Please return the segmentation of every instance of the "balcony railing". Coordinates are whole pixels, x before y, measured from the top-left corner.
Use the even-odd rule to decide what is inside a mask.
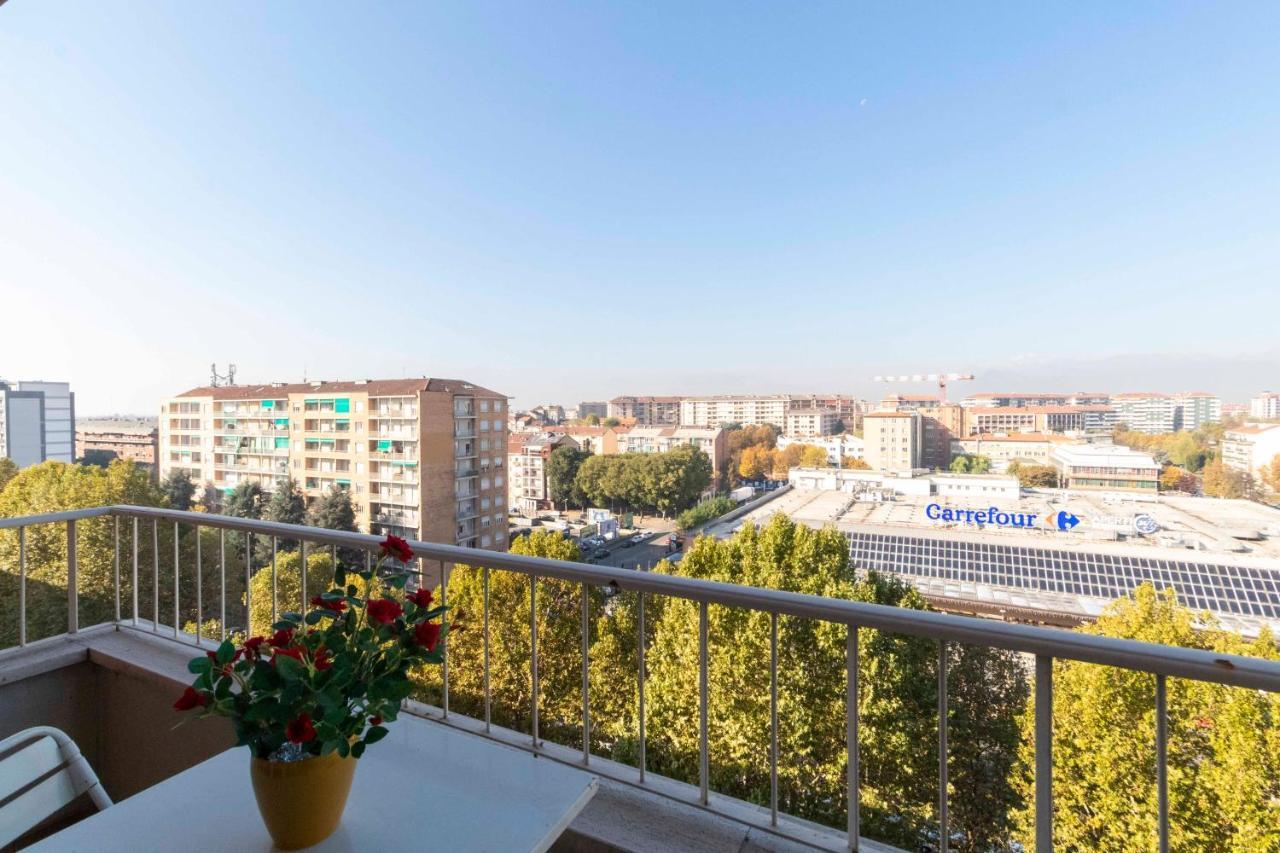
[[[443,605],[447,602],[448,577],[458,563],[483,574],[482,632],[484,655],[482,720],[451,713],[448,655],[441,669],[441,702],[438,708],[406,701],[407,711],[631,785],[704,808],[745,824],[823,849],[857,849],[859,814],[858,628],[931,639],[938,643],[939,839],[947,839],[947,645],[968,644],[1017,652],[1034,657],[1034,796],[1036,849],[1052,850],[1053,661],[1076,661],[1150,674],[1154,677],[1157,824],[1161,849],[1169,849],[1167,681],[1169,677],[1280,693],[1280,662],[1004,622],[674,576],[415,541],[410,543],[416,557],[439,564]],[[65,527],[68,635],[81,632],[78,569],[79,523],[101,518],[114,522],[106,540],[114,545],[112,568],[114,613],[107,625],[166,636],[186,645],[208,646],[199,626],[206,613],[198,573],[196,584],[197,629],[194,635],[182,631],[177,545],[173,554],[173,624],[164,626],[160,609],[160,525],[198,530],[205,526],[222,532],[218,544],[222,594],[216,605],[223,637],[228,627],[226,531],[242,534],[247,552],[257,536],[274,544],[279,540],[301,541],[304,548],[351,549],[374,554],[380,537],[301,526],[150,507],[111,506],[0,520],[0,530],[18,531],[18,644],[27,645],[27,531],[40,524]],[[848,823],[844,834],[781,815],[778,808],[778,618],[796,617],[846,626],[846,724]],[[520,733],[490,725],[489,632],[489,576],[495,569],[528,577],[530,603],[536,603],[539,581],[554,579],[581,585],[582,679],[581,750],[539,738],[539,656],[536,618],[530,623],[531,733]],[[708,609],[711,604],[768,614],[773,632],[768,664],[771,685],[769,739],[760,749],[768,757],[771,785],[768,810],[710,791]],[[645,600],[652,595],[695,602],[698,609],[698,786],[646,773],[645,684]],[[638,594],[638,757],[635,767],[592,754],[590,740],[589,593],[591,586]],[[150,540],[154,576],[151,619],[144,618],[138,597],[139,541]],[[231,617],[248,619],[251,603],[246,592]],[[122,601],[122,573],[131,573],[132,602]],[[273,583],[271,598],[272,619],[282,606]],[[301,576],[301,602],[304,607],[309,598],[305,572]]]

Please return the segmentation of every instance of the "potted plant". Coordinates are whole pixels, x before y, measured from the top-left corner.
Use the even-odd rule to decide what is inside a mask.
[[[390,535],[382,543],[377,563],[370,569],[336,568],[332,588],[313,597],[308,613],[283,612],[270,637],[250,636],[237,645],[228,638],[216,650],[190,660],[187,668],[197,677],[173,706],[179,711],[199,710],[198,717],[221,716],[232,718],[239,744],[250,746],[252,786],[267,829],[278,847],[288,850],[313,845],[329,836],[339,825],[357,761],[368,747],[389,734],[384,724],[395,720],[401,704],[413,689],[408,674],[413,665],[443,661],[439,643],[448,629],[443,620],[444,607],[434,606],[430,589],[405,592],[410,578],[418,574],[407,567],[414,554],[406,541]]]

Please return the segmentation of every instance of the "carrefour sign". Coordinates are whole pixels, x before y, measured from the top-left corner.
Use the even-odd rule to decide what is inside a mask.
[[[972,525],[1012,528],[1031,528],[1036,526],[1036,520],[1042,517],[1035,513],[1009,512],[993,507],[983,510],[955,509],[932,503],[926,507],[926,516],[931,520]],[[1040,526],[1063,531],[1071,530],[1079,523],[1079,519],[1069,512],[1060,511],[1041,518]]]

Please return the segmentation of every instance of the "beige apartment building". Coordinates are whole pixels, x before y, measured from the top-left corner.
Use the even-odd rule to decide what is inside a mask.
[[[840,421],[839,413],[835,408],[813,407],[791,409],[785,412],[783,434],[796,438],[809,438],[835,434],[837,425]]]
[[[922,461],[924,438],[923,417],[915,410],[873,412],[866,414],[863,421],[864,459],[871,470],[902,472],[922,467]]]
[[[158,467],[162,477],[172,470],[185,470],[197,482],[228,493],[242,482],[256,482],[266,491],[292,476],[310,503],[334,487],[350,489],[359,528],[377,534],[389,533],[429,541],[501,550],[507,546],[507,402],[505,396],[462,380],[425,378],[199,387],[162,402]]]
[[[1255,424],[1251,423],[1225,430],[1220,446],[1221,458],[1224,465],[1235,470],[1260,477],[1263,469],[1271,463],[1280,453],[1280,424]]]
[[[117,417],[82,420],[76,421],[75,446],[75,456],[78,461],[108,461],[112,459],[123,459],[155,471],[158,442],[158,426],[149,419]]]
[[[1004,434],[985,434],[953,439],[952,444],[953,455],[967,454],[984,456],[991,460],[993,472],[1003,473],[1011,462],[1045,465],[1054,464],[1050,454],[1055,447],[1073,443],[1074,439],[1055,434],[1021,433]]]
[[[1116,413],[1112,407],[1100,405],[1070,405],[1062,406],[969,407],[964,409],[964,437],[981,434],[1021,432],[1034,433],[1060,433],[1067,432],[1100,433],[1111,432],[1116,422]]]
[[[536,434],[523,433],[510,435],[507,443],[509,487],[509,505],[527,517],[535,516],[539,511],[554,508],[549,489],[547,474],[547,463],[553,451],[562,446],[578,447],[577,441],[567,436],[545,433]]]
[[[729,424],[752,425],[770,424],[785,430],[787,412],[792,408],[792,395],[725,395],[720,396],[684,397],[680,404],[679,423],[683,426],[715,428]]]

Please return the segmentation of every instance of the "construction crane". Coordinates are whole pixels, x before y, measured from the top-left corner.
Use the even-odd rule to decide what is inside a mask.
[[[932,373],[930,374],[919,374],[895,376],[877,376],[872,379],[876,382],[892,383],[913,382],[936,382],[939,390],[939,402],[944,404],[947,402],[946,393],[947,383],[953,381],[975,380],[975,376],[971,374],[951,373]]]

